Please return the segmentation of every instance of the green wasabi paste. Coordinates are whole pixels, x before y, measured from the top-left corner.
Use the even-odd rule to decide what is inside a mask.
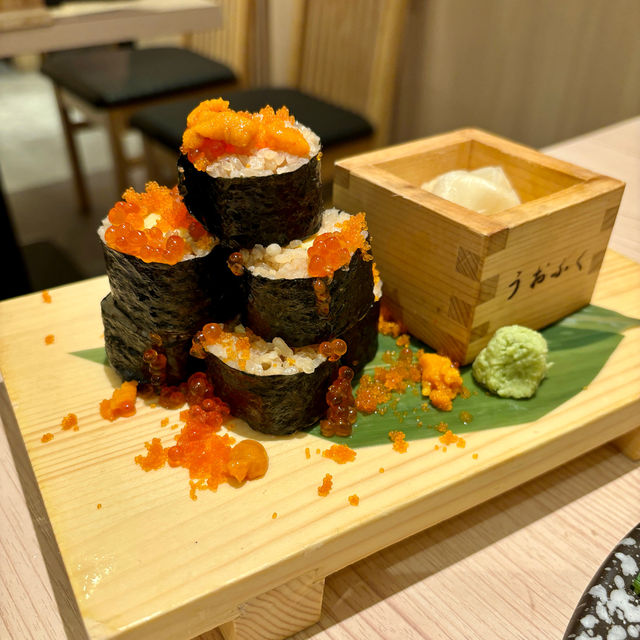
[[[548,348],[544,337],[537,331],[518,325],[513,325],[498,329],[487,345],[478,355],[472,365],[472,373],[476,382],[501,397],[522,398],[532,397],[546,374],[550,365],[547,361]]]

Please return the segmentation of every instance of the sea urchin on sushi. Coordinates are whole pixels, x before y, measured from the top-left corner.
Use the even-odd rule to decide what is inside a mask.
[[[276,112],[267,106],[255,114],[230,110],[227,101],[216,99],[203,102],[189,114],[178,164],[180,190],[189,211],[212,233],[233,247],[251,247],[257,244],[286,243],[296,238],[303,238],[315,232],[319,228],[322,205],[319,156],[320,140],[311,130],[296,121],[284,106]]]

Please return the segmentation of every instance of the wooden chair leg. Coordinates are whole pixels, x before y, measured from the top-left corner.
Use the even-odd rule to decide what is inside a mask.
[[[77,195],[80,211],[83,215],[88,215],[90,207],[88,194],[80,162],[78,150],[73,132],[74,126],[70,119],[60,91],[58,87],[54,87],[55,95],[62,124],[65,141],[71,167],[74,186]]]
[[[319,620],[321,613],[324,584],[324,579],[319,580],[310,575],[305,575],[257,597],[245,603],[240,607],[241,613],[239,617],[219,627],[220,631],[226,640],[283,640],[297,632],[310,626]]]
[[[640,459],[640,426],[634,430],[616,439],[614,443],[620,450],[625,455],[632,460],[636,461]]]
[[[127,127],[127,119],[123,115],[116,111],[109,111],[107,124],[108,134],[113,160],[117,186],[119,197],[130,185],[128,171],[128,164],[123,145],[123,137]]]

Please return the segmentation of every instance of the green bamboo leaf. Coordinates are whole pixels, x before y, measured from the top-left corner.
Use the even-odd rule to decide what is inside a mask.
[[[549,360],[554,364],[533,398],[521,400],[502,398],[492,395],[474,382],[469,365],[461,370],[465,386],[472,392],[470,398],[456,398],[452,412],[442,412],[433,408],[423,409],[425,403],[420,394],[419,385],[411,386],[406,393],[396,396],[387,405],[385,414],[360,415],[350,438],[333,438],[354,448],[389,443],[388,432],[395,429],[405,431],[407,441],[440,435],[434,428],[443,421],[456,434],[520,424],[536,420],[553,410],[583,390],[595,377],[623,338],[620,332],[630,327],[639,325],[640,321],[600,307],[588,306],[542,331],[549,346]],[[365,373],[372,373],[376,366],[385,366],[381,356],[386,350],[397,351],[394,339],[380,335],[380,345],[375,359],[365,367]],[[462,411],[472,415],[472,421],[467,423],[463,421]],[[412,341],[412,348],[426,348],[420,342]],[[311,432],[320,437],[320,428],[314,427]]]
[[[90,361],[98,364],[107,365],[109,364],[106,355],[104,346],[96,348],[83,350],[72,352],[70,354]]]

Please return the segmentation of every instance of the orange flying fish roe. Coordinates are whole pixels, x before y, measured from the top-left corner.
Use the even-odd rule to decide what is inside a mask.
[[[278,515],[277,512],[273,512],[271,517],[273,518],[271,519],[276,519]]]
[[[323,451],[322,456],[333,460],[339,464],[344,464],[355,460],[357,453],[352,449],[346,445],[338,444],[333,444],[330,448]]]
[[[322,483],[320,487],[318,487],[318,495],[322,497],[326,497],[332,489],[333,483],[331,474],[326,474],[323,479]]]
[[[203,327],[202,331],[198,332],[193,339],[191,351],[191,355],[198,358],[205,358],[205,347],[217,344],[225,348],[227,358],[231,360],[236,359],[241,369],[246,368],[246,361],[250,358],[251,352],[251,341],[255,334],[249,329],[245,327],[245,333],[228,332],[224,330],[224,325],[217,323],[209,323]]]
[[[179,194],[177,186],[170,189],[155,182],[147,182],[145,192],[138,193],[131,187],[123,193],[123,199],[114,205],[107,216],[111,225],[105,230],[105,243],[113,249],[137,257],[147,263],[151,262],[173,265],[182,260],[185,256],[194,255],[198,251],[205,253],[213,247],[213,239],[199,222],[190,215]]]
[[[318,235],[307,251],[309,276],[314,278],[323,277],[332,277],[335,271],[343,266],[348,265],[354,252],[360,248],[364,261],[371,260],[370,246],[366,238],[367,227],[365,214],[361,212],[336,225],[339,230]]]
[[[309,145],[300,130],[295,127],[295,119],[284,106],[276,111],[270,106],[266,106],[257,113],[229,110],[229,102],[220,98],[202,101],[187,117],[187,127],[183,135],[181,150],[198,170],[203,171],[213,162],[221,156],[230,154],[249,155],[262,148],[287,152],[301,157],[309,155],[310,150]]]
[[[52,334],[48,334],[47,336],[46,334],[44,341],[46,345],[48,345],[53,344],[55,340],[55,336]]]
[[[47,303],[51,303],[52,301],[51,295],[50,294],[48,290],[43,290],[42,292],[42,296],[43,302]]]
[[[104,419],[112,421],[120,417],[129,417],[135,415],[136,411],[135,405],[137,385],[137,381],[125,381],[119,388],[115,389],[111,398],[102,400],[100,404],[100,414]]]
[[[393,444],[392,449],[400,453],[403,453],[407,451],[409,445],[405,440],[405,432],[395,430],[388,433],[388,435]]]
[[[429,397],[431,404],[442,411],[450,411],[452,407],[452,402],[462,387],[462,378],[458,369],[448,357],[432,353],[423,353],[419,358],[419,365],[421,369],[422,385],[422,395]]]
[[[77,415],[73,413],[69,413],[69,414],[62,418],[61,425],[63,430],[68,430],[77,427],[78,424]]]
[[[360,500],[358,494],[354,494],[350,496],[349,495],[348,500],[350,505],[353,506],[358,506]]]
[[[311,455],[309,447],[305,448],[305,455],[306,459],[310,459],[311,457]]]
[[[161,423],[161,427],[166,427],[169,423],[169,419],[170,418],[166,417],[162,419],[160,425]]]
[[[459,448],[463,448],[467,445],[465,439],[453,433],[448,429],[443,435],[438,438],[440,442],[445,445],[450,445],[455,444]]]
[[[54,434],[50,433],[45,433],[41,438],[41,442],[45,443],[50,441],[54,438]]]
[[[476,460],[477,458],[478,460],[478,453],[473,453],[472,455],[472,459]]]
[[[402,334],[407,333],[407,327],[400,321],[394,319],[391,311],[385,303],[383,298],[380,309],[380,312],[378,322],[378,331],[384,335],[388,335],[396,338]]]

